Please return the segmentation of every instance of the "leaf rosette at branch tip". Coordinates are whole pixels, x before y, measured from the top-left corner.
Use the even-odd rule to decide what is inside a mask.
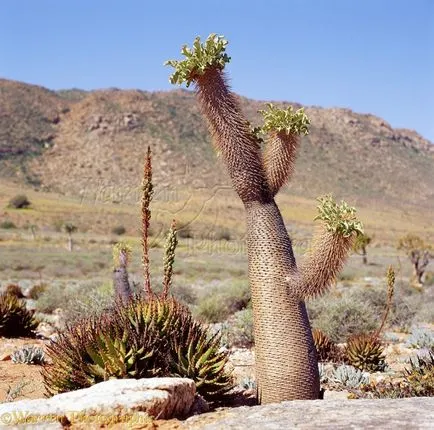
[[[170,83],[182,85],[185,81],[187,88],[197,76],[203,75],[206,70],[211,67],[216,67],[220,69],[224,69],[226,63],[230,63],[230,58],[225,52],[228,41],[223,38],[225,37],[214,34],[210,34],[204,43],[201,43],[199,36],[195,38],[192,50],[186,44],[182,48],[181,52],[185,59],[180,61],[176,60],[169,60],[163,63],[176,69],[169,79]]]
[[[288,134],[305,135],[309,134],[308,126],[310,125],[310,121],[303,108],[294,111],[294,107],[290,106],[286,109],[281,109],[276,107],[271,103],[267,103],[267,110],[259,110],[258,112],[262,114],[264,118],[264,124],[261,128],[263,133],[271,131],[279,132],[283,131]]]
[[[127,266],[130,260],[130,259],[132,251],[132,247],[124,242],[120,242],[113,246],[113,257],[114,267],[116,268],[120,266]]]
[[[343,199],[340,204],[336,203],[331,194],[318,198],[319,204],[317,207],[319,213],[314,220],[319,220],[323,221],[328,231],[334,233],[342,235],[344,237],[350,237],[354,232],[358,235],[364,233],[363,226],[356,216],[356,210],[354,207],[350,207]]]

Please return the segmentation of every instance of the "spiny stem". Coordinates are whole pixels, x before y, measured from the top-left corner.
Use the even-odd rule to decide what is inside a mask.
[[[141,212],[142,220],[142,236],[141,240],[143,252],[142,253],[142,261],[144,273],[144,290],[146,295],[151,296],[152,292],[150,281],[149,256],[149,246],[148,241],[149,231],[149,227],[151,216],[151,212],[149,208],[153,194],[151,152],[150,146],[148,146],[146,158],[144,166],[144,172],[142,184]]]

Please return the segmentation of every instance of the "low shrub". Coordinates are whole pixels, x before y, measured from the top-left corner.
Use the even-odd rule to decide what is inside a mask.
[[[5,294],[14,296],[20,299],[25,297],[20,286],[15,284],[10,284],[8,285],[7,285],[4,291]]]
[[[333,342],[338,343],[344,342],[349,336],[357,334],[361,332],[371,332],[377,327],[378,317],[368,303],[354,300],[347,295],[339,297],[329,295],[312,301],[308,303],[309,314],[311,319],[312,325],[325,333]]]
[[[27,295],[30,299],[34,300],[38,300],[41,296],[47,289],[47,285],[42,283],[43,284],[35,284],[28,290]]]
[[[34,331],[38,324],[33,315],[33,311],[27,310],[24,302],[15,296],[6,294],[0,294],[0,335],[8,338],[25,337],[34,337],[35,335]]]
[[[82,318],[102,313],[106,309],[112,305],[113,301],[113,286],[111,282],[100,284],[84,282],[76,284],[69,284],[65,286],[55,285],[48,285],[40,295],[36,303],[37,312],[50,313],[59,308],[63,309],[63,318],[65,323],[71,323]]]
[[[236,312],[229,320],[225,328],[225,333],[224,334],[227,340],[228,346],[242,347],[249,348],[254,345],[254,333],[253,318],[252,309],[250,308]]]
[[[204,321],[212,323],[221,322],[225,320],[231,315],[247,307],[250,301],[250,289],[247,282],[240,282],[236,281],[229,284],[214,288],[203,297],[198,300],[198,304],[195,309],[195,316]]]
[[[5,229],[13,229],[17,228],[15,224],[11,221],[9,220],[5,220],[0,223],[0,228]]]
[[[176,284],[171,287],[171,292],[172,296],[182,303],[186,304],[187,305],[193,305],[196,303],[197,299],[197,295],[192,287],[188,285]]]
[[[11,198],[9,202],[8,207],[16,209],[23,209],[27,208],[32,204],[29,200],[26,195],[17,195],[12,198]]]
[[[114,234],[119,235],[124,235],[126,233],[126,229],[123,225],[120,225],[113,227],[111,231],[113,235]]]

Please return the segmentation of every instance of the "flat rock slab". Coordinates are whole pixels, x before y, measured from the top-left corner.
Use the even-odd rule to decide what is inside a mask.
[[[267,430],[300,429],[391,429],[434,429],[434,398],[419,398],[369,400],[371,399],[316,401],[296,401],[252,407],[243,407],[195,416],[186,420],[184,426],[189,430],[203,429],[208,430],[229,430],[261,429]]]
[[[60,423],[64,424],[85,423],[102,425],[123,422],[127,425],[145,425],[152,421],[152,417],[163,419],[186,416],[192,407],[195,396],[195,385],[192,380],[184,378],[151,378],[138,380],[130,379],[111,380],[99,383],[89,388],[61,394],[45,399],[26,400],[9,403],[0,404],[0,426],[31,425],[45,426]]]

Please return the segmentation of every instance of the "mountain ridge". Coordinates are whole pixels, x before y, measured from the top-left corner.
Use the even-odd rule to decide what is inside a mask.
[[[216,159],[206,126],[192,92],[181,89],[170,91],[155,91],[107,89],[87,91],[77,89],[53,91],[40,86],[0,79],[0,177],[39,188],[76,196],[102,186],[137,187],[140,182],[142,163],[147,145],[151,146],[154,153],[155,181],[163,186],[177,187],[212,188],[229,184],[224,168]],[[306,111],[311,120],[311,133],[301,139],[294,179],[284,192],[311,197],[333,191],[339,197],[349,198],[357,203],[368,204],[374,202],[388,205],[413,207],[417,210],[432,210],[434,206],[434,145],[415,131],[392,127],[384,120],[374,115],[356,113],[347,108],[323,108],[316,106],[306,106]],[[240,105],[249,120],[254,124],[260,124],[259,111],[265,103],[238,96]],[[276,105],[302,107],[299,103],[275,102]]]

